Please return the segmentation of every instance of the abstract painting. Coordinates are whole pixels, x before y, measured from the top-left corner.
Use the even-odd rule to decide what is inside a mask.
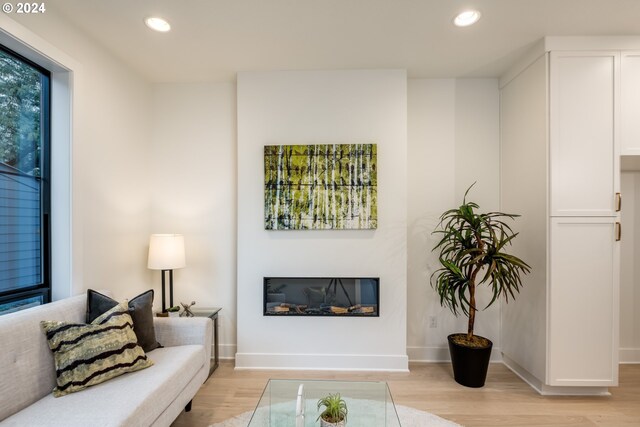
[[[265,193],[265,230],[342,229],[377,229],[377,144],[333,144],[331,145],[281,145],[264,147]]]

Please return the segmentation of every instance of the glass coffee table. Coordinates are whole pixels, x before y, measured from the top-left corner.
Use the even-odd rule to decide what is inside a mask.
[[[316,406],[319,399],[329,394],[339,393],[346,403],[348,408],[347,427],[401,427],[396,411],[395,406],[386,382],[327,381],[323,380],[275,380],[271,379],[267,384],[250,421],[248,427],[316,427],[320,425],[318,418],[320,412]]]

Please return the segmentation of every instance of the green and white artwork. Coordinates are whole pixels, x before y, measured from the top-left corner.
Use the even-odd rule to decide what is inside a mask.
[[[332,145],[281,145],[264,147],[265,188],[265,230],[333,229],[377,229],[377,144],[334,144]]]

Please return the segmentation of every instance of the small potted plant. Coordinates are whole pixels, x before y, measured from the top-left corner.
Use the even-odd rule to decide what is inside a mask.
[[[168,317],[179,317],[180,306],[174,306],[172,307],[167,308]]]
[[[342,399],[340,393],[330,394],[318,400],[317,409],[320,410],[323,405],[325,409],[322,411],[318,417],[321,423],[321,427],[344,427],[346,424],[348,411],[346,402]]]
[[[431,275],[431,284],[440,297],[440,304],[449,308],[456,316],[462,313],[468,317],[468,332],[448,335],[449,348],[456,382],[469,387],[482,387],[485,382],[492,346],[492,342],[488,339],[474,334],[475,315],[477,310],[476,295],[476,287],[485,283],[491,292],[491,298],[485,309],[502,297],[508,303],[509,297],[514,298],[522,285],[521,275],[530,272],[530,266],[518,257],[504,252],[518,234],[511,229],[505,220],[514,220],[518,215],[499,212],[479,213],[474,211],[480,207],[475,203],[466,201],[466,197],[473,184],[465,193],[462,206],[443,213],[435,233],[443,237],[432,250],[440,250],[439,259],[441,267]]]

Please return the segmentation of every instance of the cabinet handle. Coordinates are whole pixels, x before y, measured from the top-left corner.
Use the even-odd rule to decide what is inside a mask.
[[[621,224],[620,222],[616,222],[615,224],[616,228],[616,241],[620,241],[621,239]]]
[[[622,211],[621,210],[622,204],[622,200],[621,193],[619,192],[617,192],[615,197],[616,199],[615,203],[616,207],[616,212]]]

